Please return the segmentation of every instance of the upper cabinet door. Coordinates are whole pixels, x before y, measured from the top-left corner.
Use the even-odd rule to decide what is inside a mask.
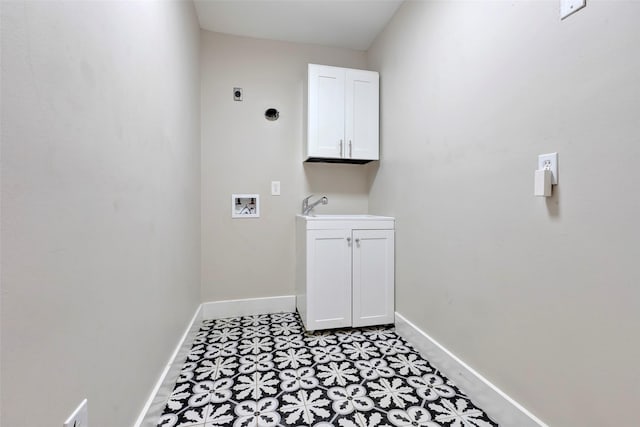
[[[345,140],[344,127],[345,113],[344,108],[345,72],[343,68],[310,64],[309,68],[308,93],[308,144],[307,157],[342,158],[345,152]]]
[[[360,70],[346,69],[345,103],[345,125],[346,157],[353,159],[379,160],[379,76],[378,72]]]

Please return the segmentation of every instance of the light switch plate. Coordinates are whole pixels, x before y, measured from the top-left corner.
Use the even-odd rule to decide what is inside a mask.
[[[551,182],[553,185],[558,184],[558,152],[553,152],[555,153],[542,154],[538,156],[538,170],[543,170],[549,163],[549,168],[552,173],[552,178]]]
[[[562,20],[586,6],[586,0],[560,0],[560,16]]]
[[[88,410],[87,399],[84,399],[64,423],[62,427],[88,427]]]
[[[271,195],[275,196],[279,196],[280,194],[281,187],[280,185],[280,181],[272,181],[271,184]]]

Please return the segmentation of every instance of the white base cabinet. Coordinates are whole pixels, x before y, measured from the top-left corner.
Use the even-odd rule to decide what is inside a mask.
[[[347,216],[329,215],[310,217],[298,215],[297,222],[296,306],[306,329],[310,330],[390,324],[394,322],[394,218],[379,216],[357,216],[356,220]]]

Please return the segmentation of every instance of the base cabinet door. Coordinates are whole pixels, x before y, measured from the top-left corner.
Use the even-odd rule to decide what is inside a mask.
[[[356,327],[394,323],[394,230],[353,230],[352,235],[353,239],[352,262],[352,326]]]
[[[314,330],[345,327],[351,325],[351,230],[309,230],[307,236],[307,324],[305,325],[308,330]]]

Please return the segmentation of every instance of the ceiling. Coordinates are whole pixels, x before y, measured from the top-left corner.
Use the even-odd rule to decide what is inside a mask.
[[[194,0],[201,28],[211,31],[241,36],[348,48],[364,51],[368,49],[376,37],[389,21],[403,0]]]

